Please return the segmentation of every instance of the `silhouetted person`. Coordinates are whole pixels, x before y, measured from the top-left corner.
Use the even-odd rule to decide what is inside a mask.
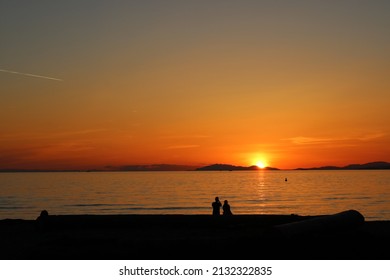
[[[215,201],[212,204],[213,211],[212,213],[217,216],[220,215],[220,209],[222,205],[219,199],[219,197],[215,197]]]
[[[36,219],[37,225],[40,230],[42,230],[47,226],[47,222],[48,218],[49,215],[47,210],[42,210],[39,217]]]
[[[40,220],[47,219],[47,218],[49,215],[47,210],[42,210],[39,217],[36,219]]]
[[[223,215],[233,215],[231,211],[230,206],[228,203],[228,200],[226,200],[224,201],[223,210]]]

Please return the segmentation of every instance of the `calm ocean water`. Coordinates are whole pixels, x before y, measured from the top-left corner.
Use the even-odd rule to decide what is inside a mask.
[[[194,171],[184,172],[71,172],[41,173],[0,173],[0,219],[35,219],[44,208],[51,214],[211,214],[211,204],[217,195],[222,200],[228,199],[234,214],[289,214],[308,215],[331,214],[350,209],[355,209],[362,213],[367,220],[390,220],[390,171],[365,171],[236,171],[198,172]]]

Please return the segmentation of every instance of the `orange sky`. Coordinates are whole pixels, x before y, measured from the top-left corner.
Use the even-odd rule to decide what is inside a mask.
[[[293,1],[247,1],[69,1],[59,4],[14,2],[0,5],[0,33],[2,37],[0,70],[0,168],[74,169],[137,164],[170,164],[203,165],[217,163],[251,165],[261,160],[272,166],[284,169],[390,160],[390,93],[390,56],[390,35],[389,2],[382,1]],[[29,76],[20,73],[37,75],[43,77]]]

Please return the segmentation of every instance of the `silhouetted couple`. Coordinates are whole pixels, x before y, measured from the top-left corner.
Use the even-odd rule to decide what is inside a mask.
[[[219,199],[219,197],[216,197],[214,202],[212,203],[213,213],[214,216],[219,216],[220,214],[220,210],[222,206],[223,211],[223,215],[232,215],[232,213],[230,209],[230,205],[229,205],[227,200],[225,200],[223,206],[222,205]]]

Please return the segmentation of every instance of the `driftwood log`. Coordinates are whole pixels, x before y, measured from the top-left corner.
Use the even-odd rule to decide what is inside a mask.
[[[267,237],[288,238],[311,235],[316,234],[326,234],[339,233],[344,231],[353,230],[363,225],[365,220],[362,214],[355,210],[349,210],[331,215],[318,216],[312,218],[294,222],[277,225],[270,228],[266,233]]]

